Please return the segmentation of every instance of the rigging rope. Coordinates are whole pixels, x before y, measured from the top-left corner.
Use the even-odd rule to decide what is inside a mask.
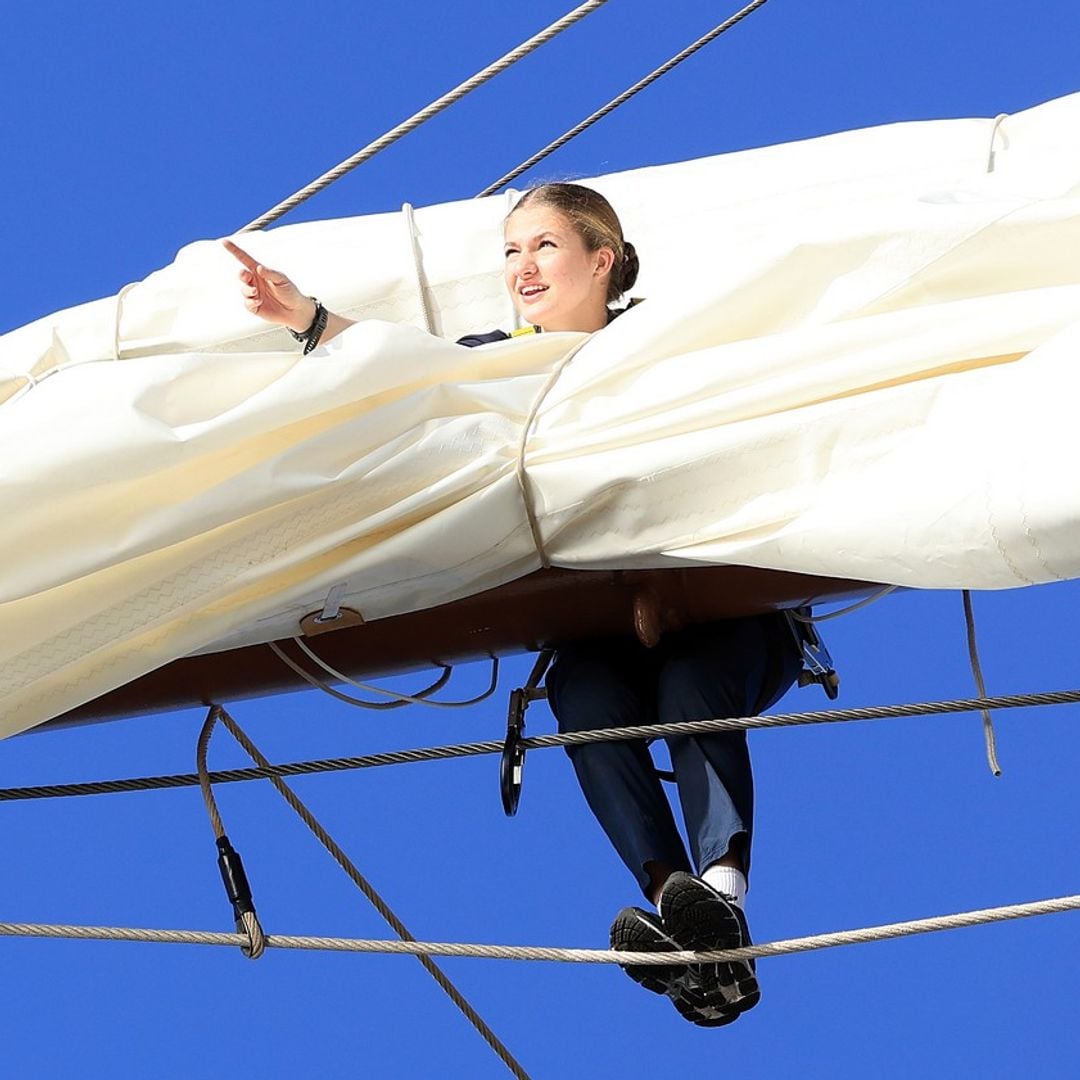
[[[414,943],[415,939],[370,883],[294,792],[277,776],[269,775],[272,784],[322,844],[404,943]],[[527,1073],[451,981],[426,953],[418,950],[415,954],[422,965],[519,1080],[530,1080]],[[271,764],[223,707],[214,705],[210,709],[199,740],[200,772],[205,794],[209,788],[208,774],[204,770],[206,750],[213,727],[219,719],[230,733],[261,769],[271,770]],[[211,792],[207,801],[215,831],[220,836],[225,833]],[[248,945],[247,934],[237,936],[242,938],[240,944]],[[263,939],[265,945],[271,939]]]
[[[818,615],[803,616],[796,611],[788,612],[792,618],[799,622],[812,625],[842,617],[864,608],[874,603],[901,587],[897,585],[888,585],[868,596],[847,606]]]
[[[417,704],[435,708],[452,709],[469,707],[485,700],[493,694],[497,688],[499,668],[499,658],[492,657],[491,677],[488,688],[480,694],[469,699],[449,702],[428,700],[430,694],[445,685],[453,669],[444,665],[442,675],[428,687],[411,695],[356,681],[338,671],[321,658],[299,637],[293,637],[293,641],[308,657],[333,678],[359,689],[393,699],[388,702],[371,702],[351,697],[333,689],[323,680],[309,673],[287,656],[276,642],[267,642],[272,651],[289,667],[311,685],[346,703],[370,709],[389,709],[411,704]]]
[[[352,697],[335,689],[310,673],[286,654],[276,642],[266,642],[270,648],[280,660],[310,685],[347,704],[377,710],[385,710],[403,707],[419,699],[427,697],[443,687],[452,675],[452,667],[444,666],[438,678],[428,686],[418,691],[407,700],[395,700],[384,702],[372,702]]]
[[[884,940],[1069,911],[1080,910],[1080,894],[1064,897],[775,941],[729,950],[705,952],[636,953],[612,950],[403,941],[303,936],[268,935],[267,948],[345,952],[585,963],[651,965],[690,964],[755,959]],[[0,936],[15,936],[235,946],[245,944],[245,936],[234,933],[42,924],[0,923]]]
[[[239,230],[243,232],[264,228],[362,163],[366,161],[503,71],[603,5],[608,0],[589,0],[578,7],[406,120],[393,128],[303,188]]]
[[[722,34],[736,25],[765,4],[768,0],[753,0],[749,4],[632,86],[496,181],[478,193],[477,197],[483,197],[494,193],[600,120]]]
[[[207,767],[207,756],[210,739],[218,718],[217,712],[212,707],[199,733],[196,751],[197,772],[202,793],[220,852],[223,845],[231,850],[213,791]],[[266,945],[265,935],[254,909],[249,903],[250,910],[236,913],[237,931],[243,933],[247,943],[242,947],[243,954],[251,959],[258,959],[263,955]]]
[[[701,734],[718,731],[751,730],[949,714],[985,710],[1080,703],[1080,689],[949,700],[937,702],[692,721],[537,736],[522,739],[520,745],[527,750],[628,739],[661,737],[672,734]],[[214,784],[395,765],[503,753],[503,740],[486,741],[301,762],[255,768],[225,770],[208,774]],[[169,775],[57,785],[46,785],[0,789],[0,802],[163,789],[196,786],[200,781],[196,774]]]
[[[978,692],[981,698],[986,698],[986,689],[977,648],[975,621],[970,590],[962,590],[967,634],[969,657]],[[992,717],[988,707],[983,707],[981,711],[983,722],[984,737],[988,762],[993,775],[1000,776],[1002,772],[997,756],[996,741]]]

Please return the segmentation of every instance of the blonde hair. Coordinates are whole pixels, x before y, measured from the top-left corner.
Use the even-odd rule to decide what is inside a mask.
[[[624,239],[622,228],[617,215],[606,198],[594,190],[584,186],[570,183],[546,183],[529,190],[516,203],[508,216],[529,205],[549,207],[565,216],[590,251],[597,251],[605,247],[613,250],[614,260],[608,283],[606,302],[610,304],[616,301],[632,287],[638,276],[639,262],[635,247]]]

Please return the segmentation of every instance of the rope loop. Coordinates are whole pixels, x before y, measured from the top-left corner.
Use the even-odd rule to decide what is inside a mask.
[[[232,908],[237,933],[245,936],[246,944],[240,946],[242,954],[249,959],[259,959],[266,950],[266,938],[256,913],[251,891],[240,855],[233,847],[225,831],[212,787],[212,782],[207,766],[208,747],[213,732],[218,722],[225,714],[220,706],[212,705],[199,735],[196,756],[199,782],[215,834],[219,868],[227,896]]]
[[[1003,113],[997,115],[994,119],[991,130],[989,142],[986,172],[991,174],[994,170],[996,161],[995,143],[999,131],[1003,122],[1008,118],[1008,114]]]
[[[272,641],[267,643],[273,652],[292,670],[312,686],[347,704],[369,709],[380,710],[398,708],[410,704],[423,705],[432,708],[453,709],[466,708],[481,702],[492,696],[497,688],[499,673],[499,658],[492,656],[491,661],[491,676],[488,688],[479,695],[465,700],[453,701],[429,700],[430,696],[444,686],[452,675],[453,667],[443,666],[441,674],[432,684],[411,695],[354,680],[333,667],[314,652],[301,637],[291,639],[298,648],[331,678],[360,690],[380,695],[390,700],[382,702],[373,702],[349,696],[328,685],[326,681],[308,672],[285,653],[277,643]]]
[[[251,911],[245,914],[236,924],[237,932],[246,934],[248,944],[241,946],[241,953],[249,959],[256,960],[262,957],[266,949],[267,940],[255,911]]]
[[[880,600],[900,587],[896,585],[888,585],[868,596],[847,606],[819,615],[802,615],[795,611],[790,612],[791,618],[801,623],[812,625],[848,615],[864,608]]]
[[[137,283],[128,283],[120,289],[115,298],[114,316],[113,359],[119,361],[122,357],[122,347],[121,324],[123,313],[124,301],[128,293],[134,289]]]

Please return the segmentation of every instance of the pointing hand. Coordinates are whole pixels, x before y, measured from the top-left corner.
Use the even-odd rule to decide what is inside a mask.
[[[303,294],[285,274],[261,265],[249,254],[232,241],[224,239],[223,245],[245,268],[238,273],[243,286],[245,305],[249,311],[272,323],[286,326],[298,332],[306,331],[314,320],[316,309],[315,301]]]

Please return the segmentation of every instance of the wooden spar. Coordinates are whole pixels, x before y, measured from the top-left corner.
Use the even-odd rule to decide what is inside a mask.
[[[587,637],[634,633],[651,645],[660,633],[703,622],[867,595],[879,585],[746,567],[728,566],[656,570],[610,571],[541,570],[506,585],[430,609],[319,633],[311,647],[330,665],[352,678],[363,679],[523,652]],[[181,658],[40,726],[36,730],[96,722],[298,690],[309,686],[263,644]],[[281,645],[310,671],[315,666],[286,639]]]

